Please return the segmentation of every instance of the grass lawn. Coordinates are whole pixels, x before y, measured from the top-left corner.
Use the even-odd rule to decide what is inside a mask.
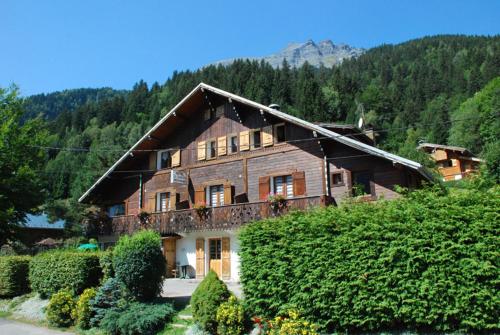
[[[188,328],[194,324],[192,317],[191,306],[187,305],[180,309],[178,313],[169,324],[165,327],[163,331],[158,334],[165,335],[183,335]],[[177,308],[177,306],[173,305]]]

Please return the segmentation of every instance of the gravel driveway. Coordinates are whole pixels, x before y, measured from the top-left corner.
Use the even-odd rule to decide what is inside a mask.
[[[74,333],[66,332],[59,331],[37,326],[29,324],[6,319],[0,318],[0,334],[5,335],[16,335],[20,334],[27,335],[74,335]]]

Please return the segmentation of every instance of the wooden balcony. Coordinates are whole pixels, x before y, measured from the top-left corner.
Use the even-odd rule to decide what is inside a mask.
[[[307,210],[315,207],[328,205],[333,203],[333,199],[326,196],[313,196],[311,197],[303,197],[286,200],[286,205],[282,208],[278,210],[273,209],[267,201],[248,203],[234,204],[217,207],[209,207],[203,210],[195,209],[174,210],[160,213],[153,213],[149,215],[148,222],[141,223],[136,215],[119,216],[111,218],[111,226],[105,231],[100,232],[103,234],[130,234],[142,228],[146,228],[153,229],[164,235],[206,230],[226,230],[238,228],[247,223],[265,218],[279,216],[294,210]]]

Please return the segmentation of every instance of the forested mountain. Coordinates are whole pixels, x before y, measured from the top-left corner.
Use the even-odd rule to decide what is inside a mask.
[[[263,61],[236,60],[229,66],[208,66],[196,71],[175,72],[163,85],[156,83],[150,87],[143,81],[138,82],[128,94],[110,93],[107,97],[86,101],[72,112],[62,112],[48,124],[53,135],[52,146],[67,148],[89,148],[90,152],[77,150],[50,150],[46,170],[51,199],[77,198],[129,147],[151,126],[201,81],[265,104],[278,103],[283,111],[311,121],[330,121],[342,123],[354,123],[361,115],[379,134],[378,145],[385,149],[418,160],[415,149],[418,140],[437,143],[460,144],[460,132],[468,132],[473,139],[466,143],[480,143],[471,148],[476,154],[485,154],[485,147],[499,138],[498,129],[488,132],[488,140],[481,140],[482,133],[468,128],[470,118],[479,118],[484,104],[489,104],[490,114],[482,118],[483,122],[496,122],[498,118],[498,100],[492,92],[498,92],[499,80],[491,81],[500,75],[500,37],[435,36],[414,40],[396,45],[385,45],[368,50],[357,58],[344,61],[341,65],[331,68],[322,67],[316,68],[306,63],[299,68],[290,67],[285,61],[278,70]],[[465,102],[492,81],[480,103]],[[32,110],[43,110],[47,104],[39,97],[32,101]],[[475,105],[479,111],[474,113],[464,103]],[[65,105],[54,101],[53,105]]]
[[[111,88],[81,88],[79,89],[73,89],[45,94],[32,95],[25,100],[26,118],[32,118],[42,114],[47,119],[52,119],[64,112],[70,112],[87,103],[95,103],[115,97],[123,97],[126,95],[126,91],[120,90],[115,90]]]

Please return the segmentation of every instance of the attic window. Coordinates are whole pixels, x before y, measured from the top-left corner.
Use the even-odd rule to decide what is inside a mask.
[[[279,125],[275,125],[275,143],[280,143],[285,142],[286,139],[285,134],[285,124],[277,124]]]
[[[172,166],[172,155],[170,150],[162,150],[158,152],[157,163],[157,169],[162,169],[171,168]]]
[[[217,157],[216,156],[216,141],[214,140],[210,140],[208,141],[207,142],[207,147],[206,158],[208,159]]]
[[[258,130],[256,130],[252,131],[250,141],[251,139],[251,147],[252,149],[256,149],[261,147],[261,132],[259,128]]]
[[[215,118],[215,111],[209,108],[209,109],[204,110],[203,115],[203,117],[204,121],[208,121],[214,118]]]

